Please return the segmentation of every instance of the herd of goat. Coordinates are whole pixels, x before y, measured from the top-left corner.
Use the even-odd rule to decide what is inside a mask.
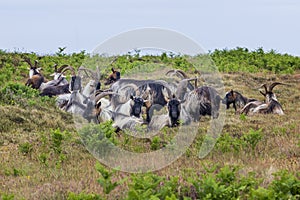
[[[220,103],[225,104],[229,108],[232,103],[236,112],[247,114],[251,113],[278,114],[284,114],[282,107],[273,92],[274,87],[283,83],[275,82],[268,86],[263,83],[264,92],[260,91],[266,100],[260,101],[255,99],[247,98],[238,92],[232,90],[226,93],[225,97],[221,98],[216,89],[209,86],[197,86],[197,78],[189,78],[182,70],[171,70],[166,73],[166,76],[176,76],[180,78],[179,81],[170,83],[163,80],[141,80],[121,78],[120,72],[112,69],[112,74],[108,76],[104,84],[109,88],[105,90],[101,89],[100,77],[98,72],[80,66],[76,71],[73,67],[66,65],[60,67],[54,66],[53,80],[47,81],[40,71],[37,60],[33,63],[28,59],[23,60],[29,64],[29,78],[25,84],[39,90],[41,96],[56,96],[56,103],[59,108],[66,111],[82,117],[89,122],[101,123],[109,120],[113,120],[113,126],[121,130],[126,129],[133,129],[138,125],[147,125],[148,130],[158,130],[166,126],[173,127],[180,125],[189,125],[190,123],[199,121],[201,116],[208,115],[215,119],[219,116]],[[82,87],[82,77],[79,73],[84,73],[90,80]],[[157,115],[153,115],[154,111],[158,111],[165,107],[168,113]],[[65,74],[68,70],[71,74],[71,81],[67,80]]]

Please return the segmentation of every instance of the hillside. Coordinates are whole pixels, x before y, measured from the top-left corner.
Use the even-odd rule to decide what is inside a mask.
[[[198,153],[209,125],[209,118],[205,117],[201,120],[196,138],[183,156],[168,166],[158,171],[141,174],[133,174],[116,171],[99,164],[82,143],[73,121],[72,115],[59,110],[55,105],[54,98],[40,97],[37,91],[24,86],[28,75],[27,64],[21,61],[24,55],[33,59],[38,59],[43,72],[50,81],[54,64],[67,64],[79,67],[87,55],[83,52],[70,55],[59,52],[54,55],[39,56],[33,53],[11,53],[0,51],[0,156],[0,199],[184,199],[258,199],[300,199],[300,181],[300,83],[299,74],[300,66],[300,58],[287,55],[281,55],[274,52],[265,52],[261,49],[251,52],[243,48],[238,48],[233,50],[215,50],[209,55],[216,64],[220,72],[226,91],[233,89],[239,91],[246,96],[263,100],[258,88],[262,84],[278,81],[287,84],[275,87],[274,91],[285,112],[284,116],[259,114],[251,116],[237,115],[232,108],[226,111],[226,118],[222,133],[212,151],[203,159],[199,159]],[[110,63],[109,67],[101,69],[102,80],[109,73],[110,67],[116,67],[124,74],[130,74],[140,65],[148,67],[153,63],[157,65],[166,65],[183,70],[193,77],[196,70],[185,56],[150,56],[129,55],[121,56],[112,63],[110,59],[105,60],[105,64]],[[164,134],[150,140],[145,140],[128,137],[122,133],[116,134],[107,122],[99,127],[108,131],[107,137],[121,147],[135,152],[152,151],[159,149],[173,137],[173,131],[167,128]]]

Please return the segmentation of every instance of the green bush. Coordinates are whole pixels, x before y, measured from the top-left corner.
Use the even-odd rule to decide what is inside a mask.
[[[32,144],[28,143],[30,142],[26,142],[21,144],[20,144],[18,148],[19,148],[19,151],[25,155],[30,154],[28,153],[32,152],[33,149]]]

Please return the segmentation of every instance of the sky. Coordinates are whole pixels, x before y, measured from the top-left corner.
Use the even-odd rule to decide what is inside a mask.
[[[0,0],[0,18],[1,22],[0,35],[0,49],[12,51],[36,52],[40,54],[52,54],[58,51],[58,47],[67,47],[66,52],[70,53],[83,51],[91,52],[101,43],[121,33],[132,30],[147,27],[153,27],[171,30],[178,32],[193,40],[206,51],[211,51],[215,49],[230,49],[238,47],[243,47],[253,50],[261,47],[267,51],[273,49],[280,53],[285,53],[300,56],[300,0],[184,0],[86,0],[82,1],[72,0],[50,0],[46,1],[36,0]]]

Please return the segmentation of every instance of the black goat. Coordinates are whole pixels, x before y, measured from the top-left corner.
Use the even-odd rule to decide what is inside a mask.
[[[51,86],[47,87],[44,89],[43,90],[40,94],[40,96],[50,96],[48,97],[56,96],[62,94],[70,93],[69,88],[69,84],[64,84],[66,85]]]
[[[229,109],[231,104],[233,104],[233,108],[237,111],[237,106],[238,108],[242,108],[248,103],[254,101],[256,101],[256,99],[250,98],[248,98],[244,96],[240,93],[236,91],[230,90],[230,91],[226,93],[225,97],[222,99],[222,103],[225,104],[227,109]]]

